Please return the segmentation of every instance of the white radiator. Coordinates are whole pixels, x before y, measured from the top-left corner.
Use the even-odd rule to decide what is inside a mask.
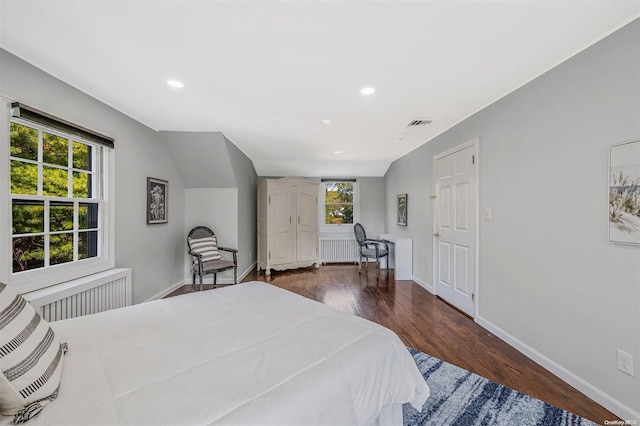
[[[40,314],[42,318],[50,322],[96,313],[108,310],[131,305],[131,293],[132,289],[131,278],[131,268],[116,268],[32,292],[23,295]]]
[[[320,260],[322,263],[343,262],[358,262],[358,246],[356,240],[352,238],[320,237]]]

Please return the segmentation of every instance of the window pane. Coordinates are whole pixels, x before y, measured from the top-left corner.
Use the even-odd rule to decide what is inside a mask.
[[[83,259],[93,257],[97,257],[98,237],[98,231],[90,231],[88,232],[80,232],[79,236],[78,259]]]
[[[64,203],[52,202],[50,205],[50,222],[49,227],[51,232],[73,230],[73,217],[74,209],[72,203]]]
[[[33,195],[37,195],[38,181],[38,166],[34,164],[24,163],[20,161],[11,160],[11,193],[16,194]]]
[[[43,195],[48,196],[57,196],[68,197],[68,170],[58,168],[43,166]]]
[[[13,250],[13,272],[17,272],[44,267],[44,236],[35,236],[33,237],[21,237],[13,238],[12,246]]]
[[[68,166],[68,139],[58,136],[43,132],[43,162],[53,164],[64,166]]]
[[[85,144],[73,141],[73,168],[91,171],[91,163],[92,147]]]
[[[353,183],[348,183],[332,182],[325,184],[325,203],[353,203]]]
[[[37,161],[38,157],[38,130],[15,123],[10,123],[10,155],[16,157]]]
[[[98,228],[98,203],[80,203],[79,208],[79,229],[89,229]]]
[[[325,204],[325,224],[353,224],[353,205],[337,204]]]
[[[12,200],[12,233],[16,234],[39,233],[44,232],[44,202],[25,200]]]
[[[73,242],[73,233],[65,233],[63,234],[50,235],[49,253],[50,257],[50,265],[72,262],[74,257]]]
[[[77,172],[73,171],[73,196],[77,198],[91,198],[91,174],[83,172]]]

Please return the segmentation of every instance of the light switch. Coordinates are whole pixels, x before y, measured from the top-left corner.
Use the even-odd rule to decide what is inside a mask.
[[[491,220],[492,214],[491,208],[484,208],[483,213],[483,219],[486,220]]]

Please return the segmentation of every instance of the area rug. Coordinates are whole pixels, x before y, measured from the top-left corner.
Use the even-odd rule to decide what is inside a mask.
[[[471,426],[475,425],[516,426],[534,425],[545,426],[597,426],[595,423],[499,384],[414,349],[408,348],[430,388],[431,394],[420,413],[408,404],[403,405],[405,426],[421,426],[425,425],[442,426],[450,425]]]

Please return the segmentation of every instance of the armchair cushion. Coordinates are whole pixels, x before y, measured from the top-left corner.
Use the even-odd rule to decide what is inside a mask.
[[[189,238],[189,244],[190,248],[193,253],[200,254],[203,262],[218,260],[222,259],[217,246],[217,239],[215,235],[210,237],[198,238]]]
[[[234,262],[229,260],[223,259],[218,259],[220,260],[215,260],[203,262],[203,273],[228,269],[233,268],[236,266]]]
[[[361,250],[361,255],[370,258],[376,258],[376,252],[375,248],[369,248],[367,249]],[[383,257],[387,255],[387,250],[383,248],[378,249],[377,257],[379,258]]]

